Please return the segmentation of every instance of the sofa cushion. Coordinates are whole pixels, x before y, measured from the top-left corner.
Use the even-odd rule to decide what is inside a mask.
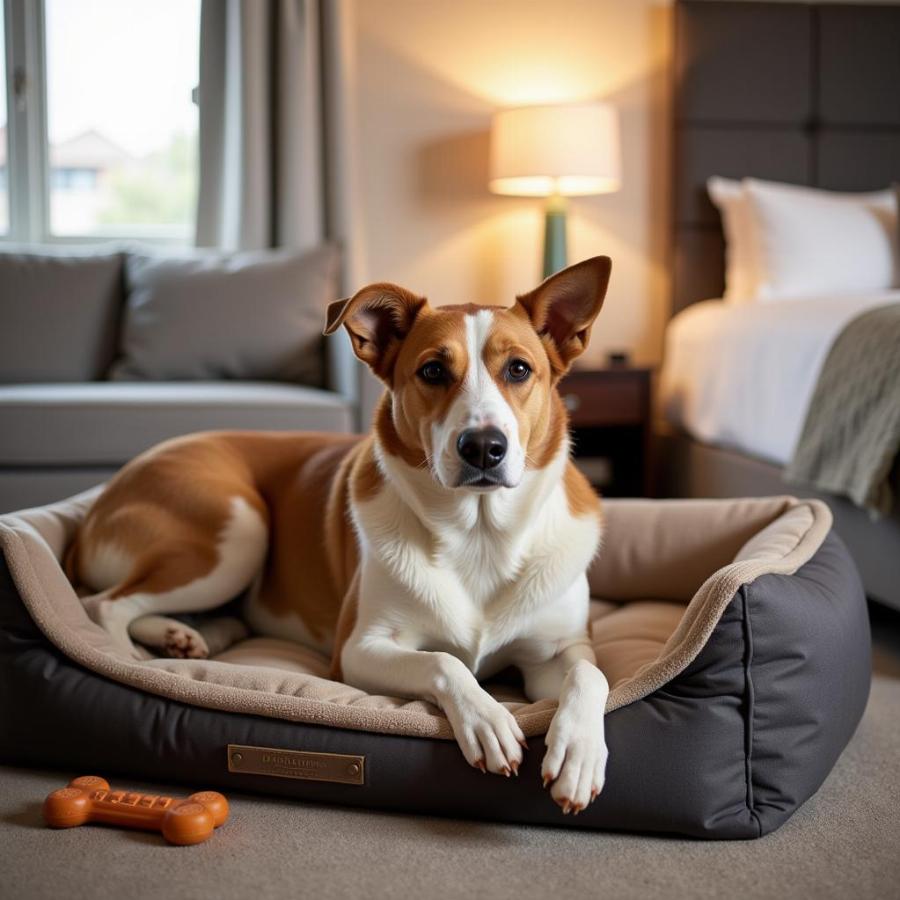
[[[337,249],[327,245],[306,252],[268,251],[228,254],[202,252],[183,257],[129,256],[126,262],[126,310],[119,358],[110,372],[113,380],[206,380],[225,379],[289,381],[318,387],[324,384],[324,346],[322,334],[327,304],[337,297]]]
[[[159,441],[181,434],[213,429],[350,431],[353,413],[346,399],[335,393],[300,386],[265,383],[106,383],[87,384],[19,385],[0,387],[0,465],[30,466],[59,465],[120,465]]]
[[[106,371],[114,356],[117,324],[123,297],[121,253],[83,255],[22,252],[0,252],[0,383],[80,382],[98,379]]]

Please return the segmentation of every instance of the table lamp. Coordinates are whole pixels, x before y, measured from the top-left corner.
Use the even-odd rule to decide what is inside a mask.
[[[547,277],[566,266],[566,197],[610,193],[620,187],[620,161],[618,119],[614,108],[604,102],[523,107],[498,111],[494,116],[491,129],[490,190],[496,194],[546,197],[543,275]]]

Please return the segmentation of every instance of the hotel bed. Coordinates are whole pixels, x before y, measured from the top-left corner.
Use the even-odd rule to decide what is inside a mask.
[[[790,205],[796,199],[806,211],[809,239],[820,240],[815,203],[835,204],[825,191],[878,192],[855,196],[892,216],[892,240],[897,237],[897,200],[883,189],[900,180],[900,106],[895,99],[900,72],[900,6],[686,1],[676,5],[673,228],[674,316],[668,328],[659,399],[661,418],[659,491],[663,496],[700,497],[764,496],[785,493],[824,499],[834,512],[836,528],[856,559],[869,597],[900,608],[900,477],[896,463],[888,479],[896,498],[892,512],[880,518],[846,498],[786,478],[793,461],[822,371],[839,335],[866,313],[900,304],[898,245],[880,261],[895,268],[892,283],[877,284],[878,259],[869,255],[842,286],[843,269],[803,272],[801,247],[785,246],[785,230],[804,220]],[[758,227],[765,213],[790,214],[775,221],[771,237],[781,258],[784,291],[747,288],[738,296],[737,218],[729,218],[727,204],[740,184],[750,185]],[[869,253],[863,227],[848,222],[840,236]],[[866,289],[852,289],[854,276],[870,283]]]
[[[900,303],[900,289],[880,292],[816,298],[757,305],[733,305],[719,298],[693,304],[673,319],[666,333],[665,362],[659,387],[664,420],[698,440],[783,466],[791,462],[820,372],[834,340],[850,321],[865,311],[891,303]]]

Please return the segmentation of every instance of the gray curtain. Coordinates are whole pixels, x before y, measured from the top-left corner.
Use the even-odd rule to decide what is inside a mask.
[[[351,5],[343,0],[203,0],[201,18],[200,82],[200,171],[196,245],[228,249],[258,249],[277,246],[306,247],[328,239],[349,246],[351,215],[349,204],[350,166],[346,154],[350,116],[348,83],[352,57],[350,26]]]
[[[352,0],[203,0],[201,8],[199,170],[196,245],[227,250],[250,250],[278,247],[304,248],[328,241],[339,245],[342,260],[341,289],[346,292],[358,288],[362,245],[351,203],[355,196],[352,124],[353,43]],[[356,402],[360,391],[359,369],[345,339],[329,341],[329,383]]]

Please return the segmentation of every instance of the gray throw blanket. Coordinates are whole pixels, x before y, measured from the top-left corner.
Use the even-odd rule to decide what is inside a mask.
[[[793,458],[783,475],[787,481],[813,487],[822,491],[846,496],[875,516],[889,514],[893,503],[890,475],[900,447],[900,302],[865,312],[850,322],[839,335],[830,350],[819,377]]]

